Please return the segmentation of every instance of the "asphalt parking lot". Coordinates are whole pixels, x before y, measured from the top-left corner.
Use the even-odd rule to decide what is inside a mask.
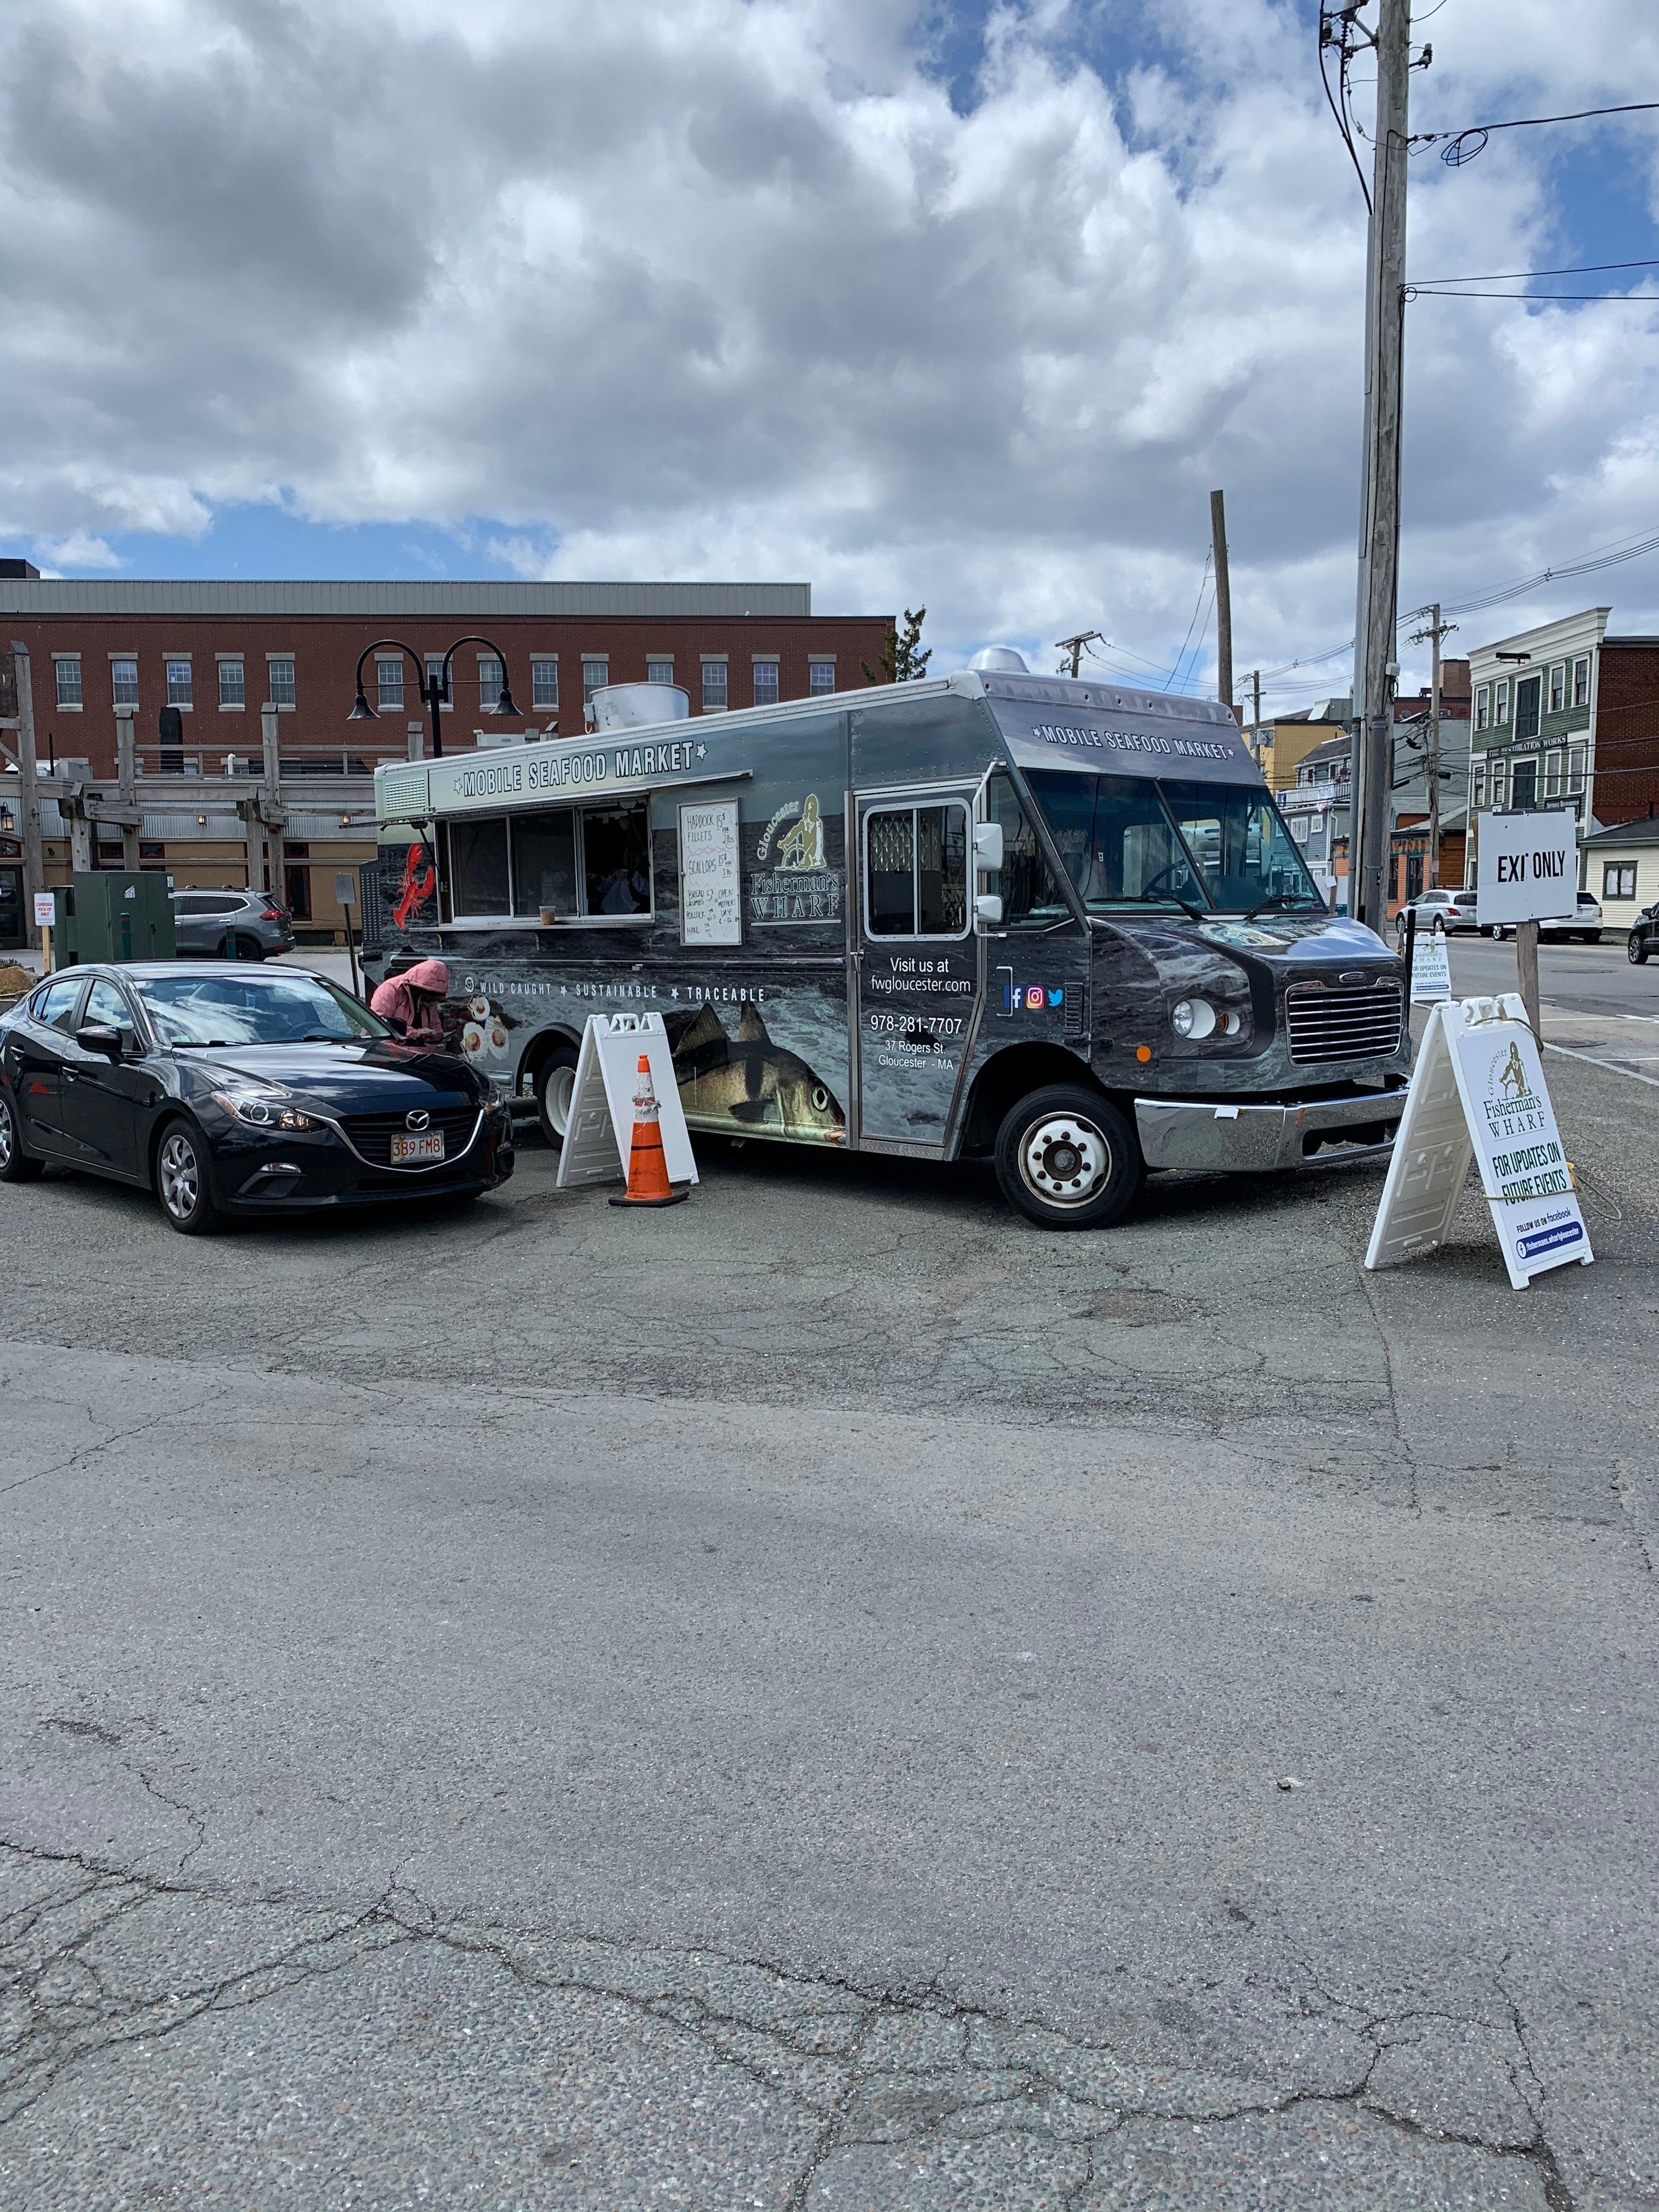
[[[60,1175],[0,1194],[5,1292],[9,2193],[38,2206],[700,2207],[1512,2206],[1626,2212],[1659,2202],[1659,1954],[1653,1880],[1659,1190],[1650,1088],[1603,1066],[1548,1063],[1598,1258],[1512,1293],[1475,1194],[1447,1251],[1409,1270],[1362,1273],[1378,1171],[1255,1182],[1158,1177],[1139,1216],[1103,1236],[1052,1237],[1012,1218],[984,1171],[712,1146],[692,1204],[647,1216],[554,1189],[551,1158],[532,1141],[509,1187],[464,1212],[178,1239],[143,1197]]]

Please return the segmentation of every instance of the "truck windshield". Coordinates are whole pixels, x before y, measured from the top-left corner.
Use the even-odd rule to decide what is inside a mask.
[[[1240,913],[1255,910],[1323,910],[1324,903],[1269,795],[1257,787],[1033,770],[1028,779],[1077,890],[1090,911],[1104,912],[1155,907]]]

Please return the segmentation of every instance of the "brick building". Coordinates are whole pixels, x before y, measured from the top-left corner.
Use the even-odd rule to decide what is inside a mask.
[[[246,846],[234,799],[238,778],[261,775],[261,708],[276,705],[287,824],[280,893],[316,935],[333,936],[341,921],[331,873],[369,856],[368,780],[379,761],[432,750],[415,665],[389,646],[370,654],[362,679],[376,721],[349,721],[358,656],[391,635],[429,665],[466,634],[483,632],[490,644],[465,643],[452,660],[452,701],[441,714],[446,753],[520,736],[580,735],[586,698],[602,684],[653,680],[685,688],[694,715],[860,686],[863,664],[878,665],[891,616],[814,617],[809,584],[72,580],[44,579],[26,561],[0,561],[0,648],[26,647],[41,788],[40,826],[46,883],[65,881],[71,864],[69,813],[54,799],[54,771],[84,786],[117,775],[118,710],[131,710],[143,813],[139,866],[167,869],[179,885],[247,883]],[[87,865],[121,866],[119,836],[92,839]],[[489,646],[499,647],[516,716],[494,714],[501,668]],[[18,823],[0,819],[0,867],[10,860]],[[162,709],[177,708],[181,736],[163,747]]]

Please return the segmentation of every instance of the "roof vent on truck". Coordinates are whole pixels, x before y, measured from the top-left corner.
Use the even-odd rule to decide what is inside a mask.
[[[1030,673],[1025,658],[1016,649],[1007,645],[987,645],[974,654],[969,664],[969,671],[983,673],[994,672]]]
[[[592,729],[597,732],[682,720],[690,718],[690,696],[682,687],[651,683],[633,682],[599,687],[593,691],[589,705]]]

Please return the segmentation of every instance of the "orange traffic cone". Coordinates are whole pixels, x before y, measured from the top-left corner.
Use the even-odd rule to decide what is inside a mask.
[[[626,1194],[611,1198],[611,1206],[665,1206],[684,1200],[690,1194],[689,1188],[673,1189],[669,1182],[660,1132],[660,1107],[654,1092],[647,1056],[642,1053],[638,1059],[630,1154]]]

